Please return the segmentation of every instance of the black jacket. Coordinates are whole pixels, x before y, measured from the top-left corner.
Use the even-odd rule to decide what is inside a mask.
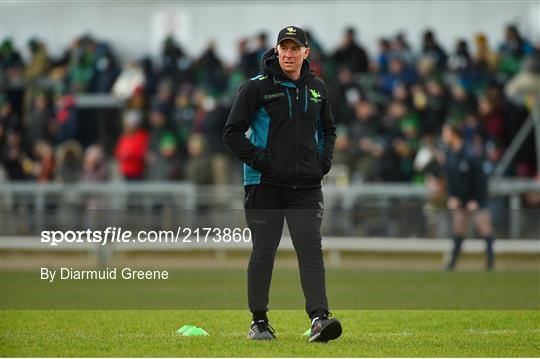
[[[273,49],[265,53],[262,62],[262,74],[247,81],[240,89],[225,126],[223,138],[225,143],[238,158],[244,162],[244,185],[261,184],[261,183],[279,185],[295,188],[315,188],[321,186],[321,179],[330,170],[335,140],[335,127],[326,85],[322,80],[310,72],[308,60],[304,61],[299,80],[293,81],[281,69]],[[250,129],[249,140],[245,135]]]
[[[473,200],[477,201],[482,208],[486,205],[488,190],[487,176],[483,169],[483,162],[480,156],[464,144],[458,152],[448,151],[446,155],[446,160],[445,167],[447,179],[448,191],[449,196],[457,197],[464,207],[468,201]]]

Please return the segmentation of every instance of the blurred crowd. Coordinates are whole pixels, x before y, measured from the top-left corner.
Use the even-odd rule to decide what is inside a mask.
[[[241,84],[258,73],[262,54],[273,45],[264,32],[238,41],[236,64],[226,64],[216,53],[216,43],[210,42],[201,56],[195,59],[173,38],[165,38],[159,59],[146,57],[120,65],[112,45],[88,34],[75,39],[59,58],[49,56],[44,40],[32,37],[27,44],[30,56],[25,59],[10,39],[3,40],[0,51],[0,146],[4,177],[11,181],[30,180],[45,182],[107,181],[116,176],[129,181],[152,180],[185,180],[200,184],[240,183],[240,165],[225,149],[222,142],[222,130],[235,94]],[[443,49],[433,31],[427,30],[423,33],[420,48],[412,48],[405,33],[379,38],[377,53],[369,53],[354,28],[345,29],[342,41],[334,52],[324,49],[313,32],[308,32],[311,49],[310,62],[313,70],[328,83],[338,132],[332,177],[341,182],[423,182],[438,171],[434,164],[442,126],[446,123],[458,124],[464,130],[467,142],[484,156],[486,172],[491,172],[537,103],[540,90],[540,49],[527,40],[514,25],[508,25],[504,30],[504,42],[493,45],[486,34],[474,34],[471,39],[457,39],[453,49]],[[527,139],[504,174],[511,176],[532,177],[537,175],[533,135]],[[80,103],[83,94],[112,95],[124,104],[117,109]]]

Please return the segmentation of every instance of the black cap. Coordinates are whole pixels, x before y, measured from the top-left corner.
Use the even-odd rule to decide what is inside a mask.
[[[295,41],[299,45],[305,47],[309,47],[306,34],[303,29],[295,26],[289,26],[282,29],[279,33],[277,40],[277,44],[281,43],[283,40],[288,39]]]

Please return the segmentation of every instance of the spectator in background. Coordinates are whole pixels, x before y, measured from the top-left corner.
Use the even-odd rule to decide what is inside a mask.
[[[499,60],[496,52],[495,52],[489,47],[488,38],[484,33],[479,33],[474,37],[475,45],[475,52],[473,56],[472,81],[469,91],[476,93],[480,93],[484,92],[489,83],[495,79],[500,77],[497,73],[498,62]]]
[[[411,97],[408,88],[405,84],[399,82],[393,87],[392,92],[392,99],[395,101],[401,102],[406,104],[406,105],[410,107],[411,103]]]
[[[355,107],[355,117],[356,121],[351,125],[351,136],[353,160],[353,177],[359,178],[365,182],[375,181],[380,179],[380,160],[384,152],[383,144],[380,137],[379,118],[378,120],[377,110],[374,105],[366,101],[358,101]]]
[[[331,102],[333,101],[332,107],[334,110],[335,121],[337,125],[343,125],[347,126],[352,122],[354,117],[353,108],[356,103],[364,97],[361,89],[354,79],[351,69],[347,67],[342,67],[338,69],[338,81],[336,85],[332,90]]]
[[[497,152],[496,161],[498,161],[529,115],[527,109],[522,105],[513,103],[507,100],[504,95],[502,85],[498,83],[491,83],[487,88],[485,94],[485,101],[481,101],[479,110],[481,115],[480,126],[483,132],[485,142],[492,141],[492,149]],[[534,168],[536,164],[534,146],[534,137],[531,132],[526,139],[515,157],[511,168],[521,173],[520,175],[530,176],[534,175]]]
[[[404,62],[407,67],[413,68],[414,64],[415,58],[414,54],[406,38],[405,33],[399,32],[391,42],[391,47],[393,55],[397,57]]]
[[[392,55],[392,49],[391,44],[389,40],[382,37],[379,41],[379,54],[377,58],[378,71],[382,74],[387,74],[389,70],[389,60]]]
[[[448,147],[445,157],[445,170],[448,187],[448,207],[451,211],[454,246],[450,260],[446,265],[445,270],[454,270],[461,250],[461,246],[468,227],[468,218],[472,213],[478,234],[485,239],[486,243],[487,270],[491,271],[494,267],[493,236],[493,230],[489,211],[487,207],[488,194],[487,177],[484,172],[481,158],[472,150],[466,146],[463,140],[463,131],[455,125],[444,125],[442,137],[444,142]]]
[[[83,150],[79,142],[73,140],[69,140],[59,145],[56,151],[56,179],[62,183],[74,183],[79,181],[81,173]]]
[[[339,48],[333,55],[332,58],[337,68],[346,67],[350,69],[352,73],[356,74],[359,73],[367,73],[369,64],[368,55],[365,49],[356,42],[356,31],[351,26],[346,30],[345,35]]]
[[[153,86],[147,80],[145,71],[140,63],[134,62],[128,62],[124,67],[112,86],[112,91],[113,95],[125,100],[125,109],[137,110],[142,113],[146,113],[150,97],[149,94],[148,86]],[[98,123],[100,126],[99,131],[101,131],[99,138],[99,143],[107,154],[113,153],[121,128],[121,123],[117,120],[119,115],[117,111],[109,111]]]
[[[194,92],[193,97],[195,108],[195,114],[193,122],[192,132],[204,134],[205,130],[206,120],[208,113],[214,110],[216,106],[216,102],[214,97],[210,96],[202,89],[199,89]]]
[[[2,79],[8,82],[12,82],[19,79],[23,76],[24,64],[23,59],[19,52],[14,48],[13,43],[11,39],[8,38],[3,40],[0,49],[0,66]]]
[[[450,90],[450,94],[449,98],[447,102],[448,112],[448,118],[454,122],[463,120],[467,114],[476,111],[477,107],[477,103],[476,99],[470,91],[466,91],[462,85],[458,84],[453,84]]]
[[[433,31],[429,30],[424,33],[423,38],[422,51],[422,55],[431,58],[434,62],[438,71],[440,72],[445,71],[448,57],[446,53],[443,49],[439,44],[437,40]]]
[[[215,95],[220,94],[225,90],[227,83],[224,67],[215,50],[215,41],[211,41],[206,49],[198,60],[197,63],[197,82],[202,87],[207,89],[211,93]]]
[[[487,36],[483,33],[478,33],[475,37],[475,51],[474,60],[477,66],[490,72],[495,71],[497,66],[497,54],[491,50]]]
[[[120,71],[116,60],[109,45],[103,42],[98,44],[95,51],[95,67],[92,82],[90,86],[91,92],[102,93],[109,93]]]
[[[1,144],[3,144],[6,133],[10,130],[21,132],[22,126],[19,116],[13,112],[13,106],[11,100],[7,98],[8,97],[0,93],[0,134]]]
[[[150,127],[149,132],[149,143],[148,145],[149,153],[158,152],[159,148],[159,144],[163,135],[169,132],[167,117],[167,108],[165,104],[155,104],[152,108],[149,115],[149,123]]]
[[[435,61],[429,57],[420,57],[416,65],[411,67],[416,69],[417,77],[418,75],[417,82],[420,84],[425,84],[429,79],[436,78],[440,79],[440,75],[437,73]]]
[[[540,49],[536,49],[529,57],[525,59],[522,67],[519,73],[514,76],[505,86],[505,94],[515,102],[519,104],[523,105],[529,109],[529,111],[533,111],[535,106],[539,105],[537,96],[540,94]]]
[[[381,179],[384,181],[397,181],[404,180],[400,163],[401,162],[399,153],[395,151],[395,141],[400,135],[400,122],[408,115],[408,108],[403,102],[393,101],[388,107],[385,115],[381,121],[381,146],[384,150],[380,162]]]
[[[23,122],[26,128],[30,121],[29,115],[31,111],[32,103],[37,94],[40,90],[37,81],[48,74],[50,68],[50,64],[46,49],[44,44],[36,38],[31,38],[27,44],[31,57],[30,62],[25,66],[24,75],[26,81],[23,102]]]
[[[264,54],[271,46],[268,45],[268,36],[266,32],[260,32],[257,37],[256,42],[256,47],[254,53],[254,54],[256,61],[257,67],[261,63]]]
[[[249,51],[249,40],[244,38],[239,41],[237,46],[238,52],[238,57],[239,61],[237,66],[244,74],[246,78],[250,78],[256,76],[259,70],[259,66],[257,61],[257,57],[253,53]]]
[[[480,115],[480,127],[485,140],[490,140],[495,142],[500,147],[506,146],[508,142],[506,130],[505,116],[503,106],[504,99],[500,87],[493,83],[488,89],[485,95],[481,96],[479,99],[478,107]]]
[[[164,41],[161,56],[161,64],[160,78],[170,78],[174,79],[178,77],[180,68],[179,67],[182,60],[182,66],[186,66],[185,65],[186,56],[183,50],[177,42],[172,36],[168,36]]]
[[[50,64],[49,59],[45,45],[41,41],[36,38],[31,38],[28,42],[28,47],[30,51],[31,57],[30,62],[26,65],[24,73],[26,79],[30,81],[34,81],[39,78],[47,74],[50,68]]]
[[[51,107],[51,101],[47,93],[41,91],[36,94],[28,116],[29,120],[25,133],[26,137],[26,142],[25,147],[29,152],[33,144],[41,140],[53,143],[56,135],[56,128],[55,115],[53,110]]]
[[[150,105],[151,109],[160,108],[164,115],[166,119],[168,119],[172,110],[174,98],[173,96],[174,92],[174,87],[173,82],[169,79],[162,79],[158,84],[157,91],[156,95],[152,99]]]
[[[149,120],[150,124],[148,150],[146,157],[146,178],[154,180],[168,180],[173,178],[173,169],[175,162],[179,162],[176,156],[176,140],[172,131],[171,131],[167,122],[167,114],[165,106],[161,105],[157,105],[151,110]],[[180,176],[176,175],[177,179]]]
[[[196,70],[192,60],[187,55],[177,42],[171,35],[164,40],[161,58],[161,68],[158,76],[160,80],[167,80],[177,84],[188,83],[192,84],[196,83]]]
[[[336,130],[336,137],[334,153],[333,162],[334,172],[338,172],[343,170],[344,168],[346,172],[345,175],[347,179],[347,184],[350,176],[350,169],[353,161],[352,156],[352,146],[349,131],[347,127],[343,126],[339,126]],[[338,179],[337,185],[341,184]],[[344,174],[340,174],[336,174],[339,176]]]
[[[498,70],[506,76],[504,80],[507,80],[519,71],[521,65],[521,61],[525,56],[530,54],[533,52],[533,48],[530,44],[521,34],[515,25],[508,25],[505,30],[505,39],[501,45],[500,45],[498,50],[500,58]]]
[[[306,30],[306,35],[310,42],[310,62],[311,70],[317,75],[315,76],[323,77],[325,73],[325,69],[327,58],[325,54],[321,43],[315,38],[313,33],[309,30]]]
[[[228,152],[222,140],[223,132],[231,107],[221,101],[215,101],[213,108],[208,108],[208,112],[204,120],[203,129],[207,149],[211,157],[212,170],[213,176],[213,183],[217,185],[225,185],[228,181],[228,170],[229,166],[228,159]]]
[[[155,92],[157,87],[158,79],[157,71],[155,70],[154,65],[152,59],[148,56],[143,57],[138,63],[139,67],[141,68],[144,75],[144,79],[140,85],[144,84],[144,94],[145,98],[150,98]],[[134,87],[139,87],[138,85]]]
[[[16,131],[12,129],[8,129],[6,132],[6,143],[2,146],[1,161],[6,173],[7,179],[11,181],[20,181],[29,179],[30,177],[33,165],[28,155],[23,151],[21,135]]]
[[[108,166],[103,149],[100,145],[92,145],[85,149],[82,167],[81,180],[82,182],[91,183],[99,183],[108,180],[109,176]],[[105,222],[102,215],[107,199],[105,195],[100,193],[94,193],[91,197],[87,199],[86,205],[85,224],[88,228],[93,228],[100,227]]]
[[[66,94],[58,97],[57,103],[56,122],[57,133],[56,134],[56,143],[61,143],[68,140],[76,138],[79,125],[77,115],[77,110],[75,106],[75,100],[74,96],[70,94]]]
[[[205,185],[212,184],[213,178],[211,167],[211,158],[207,151],[204,138],[201,134],[193,133],[188,140],[188,148],[189,158],[186,167],[186,178],[193,183],[200,185]]]
[[[177,142],[172,132],[166,131],[160,136],[157,151],[149,152],[147,159],[146,177],[148,180],[161,181],[167,181],[180,179],[183,176],[180,159],[177,154]]]
[[[69,90],[74,93],[84,93],[89,91],[91,87],[91,83],[95,72],[95,50],[97,45],[95,39],[87,33],[77,40],[74,45],[69,54],[67,80]]]
[[[178,139],[177,148],[178,151],[181,156],[186,157],[187,155],[187,145],[188,139],[192,131],[195,115],[195,107],[192,98],[192,90],[190,86],[182,86],[175,98],[174,108],[172,114],[172,127],[176,137]]]
[[[472,88],[472,73],[473,61],[468,48],[467,42],[463,39],[459,39],[456,43],[455,50],[451,55],[448,61],[448,67],[449,69],[460,83],[467,89]]]
[[[420,113],[421,122],[420,127],[420,131],[422,135],[439,136],[443,124],[447,115],[447,95],[446,90],[442,82],[438,81],[435,79],[430,79],[426,84],[426,89],[427,101],[424,108]]]
[[[463,120],[461,124],[463,133],[463,138],[466,144],[476,149],[478,153],[483,153],[484,149],[484,142],[481,136],[482,132],[480,127],[478,115],[476,111],[472,111],[462,116]]]
[[[112,93],[113,95],[123,99],[128,99],[132,97],[137,89],[141,87],[146,86],[144,69],[141,66],[141,65],[135,62],[128,62],[124,67],[119,75],[116,79],[112,87]]]
[[[415,114],[410,112],[399,121],[400,130],[397,136],[392,140],[392,147],[393,151],[397,157],[400,171],[400,181],[409,181],[413,180],[413,162],[419,147],[418,128],[418,120]]]
[[[56,165],[54,155],[54,150],[51,144],[45,141],[40,141],[35,144],[34,149],[34,156],[36,160],[33,165],[32,170],[33,175],[36,177],[37,181],[41,183],[45,183],[50,182],[54,180],[55,172]]]
[[[81,177],[81,181],[86,182],[101,182],[106,181],[109,177],[109,173],[107,164],[105,156],[102,147],[98,145],[91,145],[85,150],[84,154]]]
[[[415,81],[415,75],[413,71],[406,68],[405,64],[397,57],[390,57],[388,65],[388,73],[380,75],[380,86],[383,91],[388,95],[392,94],[395,86],[399,85],[403,85],[408,87],[412,85]]]
[[[118,141],[115,151],[115,155],[118,162],[120,172],[126,181],[135,181],[143,179],[145,167],[145,159],[148,146],[148,135],[147,131],[141,128],[142,122],[142,118],[141,113],[135,110],[128,110],[123,117],[123,132]]]

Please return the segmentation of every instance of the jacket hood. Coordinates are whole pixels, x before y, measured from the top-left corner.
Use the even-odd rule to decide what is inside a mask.
[[[261,63],[261,73],[265,75],[271,76],[274,78],[274,82],[289,81],[294,83],[300,86],[312,79],[315,75],[311,71],[309,62],[306,58],[303,62],[301,70],[300,77],[298,80],[292,80],[281,68],[279,64],[277,55],[273,47],[265,52],[262,58]]]

